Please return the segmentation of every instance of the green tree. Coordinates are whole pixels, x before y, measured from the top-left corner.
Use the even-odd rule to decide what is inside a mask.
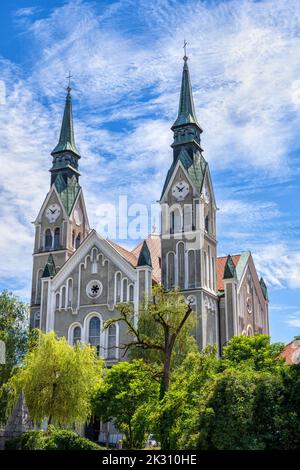
[[[146,407],[148,403],[158,398],[158,384],[152,378],[147,368],[142,360],[134,360],[130,363],[126,362],[121,362],[115,365],[110,369],[105,371],[103,380],[96,389],[93,398],[93,408],[94,414],[105,422],[115,419],[114,420],[119,430],[125,434],[126,440],[126,445],[130,448],[137,448],[142,446],[145,442],[145,434],[147,431],[147,422],[145,414],[142,417],[140,412],[137,420],[136,416],[141,406]]]
[[[256,335],[251,337],[245,336],[235,336],[229,341],[228,345],[223,348],[222,360],[223,368],[243,366],[243,368],[247,367],[257,371],[263,371],[272,370],[282,366],[284,361],[278,357],[284,345],[280,343],[270,343],[270,337],[266,335]]]
[[[27,305],[22,302],[14,295],[5,290],[0,295],[0,340],[4,342],[5,346],[5,364],[0,364],[0,389],[7,382],[14,372],[16,366],[20,361],[27,349],[28,329],[28,324],[29,310]],[[4,421],[6,416],[7,396],[5,393],[1,393],[0,410],[0,422]]]
[[[122,322],[126,324],[128,333],[131,340],[124,346],[125,352],[130,351],[133,357],[142,357],[149,365],[153,372],[154,379],[160,378],[160,392],[159,397],[162,402],[169,388],[172,365],[180,364],[189,350],[196,349],[196,342],[192,335],[194,329],[195,321],[192,308],[177,289],[166,293],[162,286],[154,286],[151,301],[146,301],[139,314],[137,327],[132,307],[128,304],[119,304],[118,309],[121,316],[107,321],[105,327],[115,322]],[[170,449],[170,440],[168,430],[169,415],[166,409],[160,416],[159,431],[159,440],[163,449]]]
[[[64,337],[58,338],[51,332],[46,334],[40,333],[38,342],[28,353],[24,360],[22,365],[7,383],[7,387],[10,392],[11,403],[12,407],[21,391],[24,391],[26,401],[31,417],[35,423],[40,424],[44,418],[48,418],[48,424],[68,425],[73,423],[80,424],[85,423],[91,413],[91,395],[94,388],[101,379],[103,363],[96,355],[94,348],[79,343],[74,347],[70,345]]]

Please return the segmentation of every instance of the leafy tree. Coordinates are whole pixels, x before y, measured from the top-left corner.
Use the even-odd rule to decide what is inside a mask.
[[[24,360],[23,364],[7,383],[7,387],[10,393],[12,407],[19,394],[23,390],[31,418],[35,423],[40,424],[44,417],[48,418],[48,424],[55,423],[61,425],[67,425],[73,423],[83,424],[91,414],[91,405],[90,401],[92,390],[101,379],[103,362],[96,356],[94,348],[79,343],[74,347],[68,344],[65,338],[58,338],[51,332],[46,334],[40,333],[38,344],[30,350]]]
[[[133,309],[129,304],[122,304],[118,306],[120,314],[118,318],[108,320],[105,326],[106,328],[111,324],[115,322],[122,322],[126,324],[129,336],[132,338],[124,347],[125,353],[129,351],[136,357],[143,357],[145,361],[149,364],[154,372],[154,378],[160,378],[160,400],[162,400],[169,388],[172,365],[182,361],[189,349],[196,349],[196,343],[194,339],[191,335],[193,331],[195,318],[194,317],[192,308],[178,290],[174,290],[166,293],[162,286],[154,286],[151,301],[146,301],[143,307],[139,313],[138,324],[136,327]],[[167,431],[169,418],[167,410],[160,417],[160,428],[159,435],[162,449],[169,449],[170,443],[169,435]]]
[[[266,335],[256,335],[251,337],[245,336],[235,336],[229,341],[228,345],[223,348],[222,363],[224,368],[242,366],[243,368],[247,367],[256,371],[269,370],[273,370],[282,366],[284,361],[278,357],[283,347],[282,343],[276,343],[270,344],[270,338]]]
[[[0,388],[5,384],[12,375],[15,367],[19,362],[26,351],[27,347],[27,326],[29,313],[28,306],[20,301],[16,296],[5,290],[0,295],[0,340],[4,342],[5,346],[5,364],[0,364]],[[2,392],[0,404],[0,423],[5,420],[7,401],[7,395]]]
[[[126,362],[121,362],[115,365],[104,373],[104,379],[98,386],[95,391],[93,398],[93,406],[94,414],[106,422],[114,419],[118,429],[124,433],[126,437],[126,445],[130,448],[137,448],[142,446],[145,442],[145,433],[148,431],[147,426],[147,417],[144,413],[138,412],[140,407],[146,408],[148,404],[157,398],[158,394],[158,384],[152,378],[142,360],[134,360],[130,363]]]
[[[132,339],[123,347],[125,355],[128,350],[134,357],[142,357],[149,365],[153,366],[155,376],[161,377],[160,398],[162,399],[170,384],[170,376],[172,364],[182,361],[189,349],[196,349],[195,339],[191,336],[194,326],[194,318],[193,311],[190,305],[186,303],[185,299],[177,289],[166,293],[161,285],[153,287],[153,293],[151,301],[145,303],[139,314],[137,328],[135,324],[133,309],[129,304],[119,304],[118,309],[121,316],[108,320],[105,325],[107,329],[111,323],[122,322],[126,324],[129,336]]]

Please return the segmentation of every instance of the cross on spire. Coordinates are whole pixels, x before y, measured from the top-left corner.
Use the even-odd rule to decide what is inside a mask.
[[[184,38],[184,43],[183,47],[184,51],[184,55],[183,60],[186,62],[188,60],[186,48],[187,44],[188,44],[186,40]]]
[[[68,79],[68,85],[67,90],[68,92],[71,91],[70,82],[71,77],[72,79],[72,75],[71,75],[69,70],[69,74],[66,78]]]

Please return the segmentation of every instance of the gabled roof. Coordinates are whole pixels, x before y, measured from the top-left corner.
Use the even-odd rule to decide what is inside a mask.
[[[137,266],[148,266],[152,267],[151,255],[147,244],[146,240],[144,240],[139,254]]]
[[[220,291],[224,291],[224,274],[226,265],[228,260],[228,256],[224,256],[222,257],[218,257],[217,260],[217,290]],[[233,255],[230,257],[232,261],[235,268],[235,270],[239,262],[241,255],[239,254],[237,255]]]
[[[187,173],[193,184],[199,193],[201,192],[206,171],[208,165],[206,161],[200,151],[199,151],[194,154],[194,158],[191,157],[185,148],[182,148],[179,154],[177,159],[172,164],[168,172],[162,192],[161,199],[170,181],[178,162],[180,162]]]
[[[155,282],[160,283],[161,281],[161,240],[160,235],[154,234],[149,234],[145,241],[149,250],[151,257],[153,272],[152,270],[152,275]],[[142,240],[131,252],[136,255],[134,256],[138,257],[141,251],[144,242]]]
[[[68,215],[70,215],[73,207],[81,188],[75,176],[75,175],[68,179],[67,184],[61,174],[58,174],[55,180],[54,184],[56,189],[60,196],[60,198],[65,208]]]
[[[231,256],[229,255],[228,255],[224,270],[224,274],[223,279],[237,278],[235,265]]]

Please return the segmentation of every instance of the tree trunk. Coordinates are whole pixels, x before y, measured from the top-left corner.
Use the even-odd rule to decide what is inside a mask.
[[[172,349],[173,349],[171,345],[169,345],[165,354],[164,367],[160,390],[160,400],[162,401],[165,395],[169,388],[170,380],[170,373],[171,361]],[[169,427],[169,415],[167,411],[164,411],[161,417],[160,427],[161,449],[164,450],[170,450]]]

